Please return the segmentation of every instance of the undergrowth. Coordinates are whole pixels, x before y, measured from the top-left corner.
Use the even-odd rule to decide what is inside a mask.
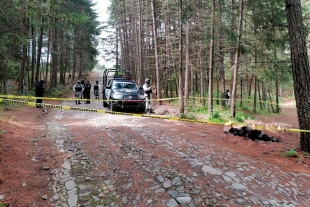
[[[247,120],[256,118],[254,117],[258,115],[262,116],[273,115],[270,104],[265,104],[262,110],[259,102],[257,105],[255,114],[253,111],[253,102],[243,100],[242,105],[240,101],[237,101],[236,106],[236,114],[234,119],[231,118],[230,107],[225,107],[216,104],[216,101],[214,101],[214,106],[212,114],[210,117],[206,117],[208,113],[207,100],[204,106],[201,101],[192,99],[187,102],[186,111],[182,116],[189,118],[196,117],[200,117],[204,116],[206,121],[214,122],[219,123],[224,123],[228,121],[232,121],[236,122],[243,123]],[[178,105],[177,100],[172,103],[174,105]]]
[[[282,153],[282,156],[287,158],[294,157],[298,157],[298,153],[295,149],[291,149],[289,150],[288,150]]]

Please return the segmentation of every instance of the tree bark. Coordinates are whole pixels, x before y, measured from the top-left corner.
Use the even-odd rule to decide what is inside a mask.
[[[190,79],[189,58],[190,47],[189,26],[189,22],[186,22],[186,38],[185,36],[186,42],[186,49],[185,47],[186,52],[185,68],[185,78],[184,85],[185,83],[184,90],[184,95],[185,103],[187,106],[189,98]]]
[[[42,50],[43,36],[44,35],[43,32],[44,31],[43,26],[44,22],[44,18],[42,17],[40,31],[38,42],[37,56],[36,65],[35,80],[39,80],[40,65],[41,61]]]
[[[305,30],[303,24],[302,14],[302,10],[300,0],[286,0],[286,7],[288,27],[289,33],[291,56],[292,67],[292,71],[294,83],[294,91],[296,102],[299,125],[301,130],[310,130],[310,115],[309,111],[310,105],[309,99],[310,101],[310,72],[306,41]],[[300,132],[300,138],[301,150],[308,152],[310,152],[310,132]]]
[[[183,25],[182,21],[183,11],[183,5],[182,0],[179,0],[179,10],[180,14],[179,21],[179,71],[179,86],[178,90],[179,96],[180,105],[179,110],[180,115],[184,114],[184,106],[185,108],[184,101],[184,91],[183,72],[183,57],[182,59],[183,53],[183,47],[182,43],[183,39]]]
[[[237,41],[235,49],[236,52],[235,57],[234,67],[233,80],[233,86],[231,96],[231,117],[233,118],[235,117],[236,99],[236,95],[237,81],[239,65],[239,58],[240,54],[239,50],[241,39],[242,24],[243,20],[243,16],[244,0],[240,0],[239,5],[239,17],[238,34]]]
[[[152,11],[153,29],[154,46],[155,58],[156,76],[156,83],[157,99],[160,106],[162,104],[161,97],[161,84],[159,66],[158,56],[157,33],[156,21],[155,0],[151,0]]]
[[[214,33],[215,15],[215,0],[212,0],[212,4],[211,13],[212,17],[211,24],[211,35],[210,46],[209,69],[209,76],[208,99],[208,117],[212,117],[211,116],[213,112],[213,83],[214,57]]]
[[[28,43],[24,42],[22,48],[22,61],[21,68],[19,76],[19,80],[18,91],[22,92],[23,94],[24,90],[24,82],[25,70],[27,63],[27,44]],[[23,22],[24,34],[27,38],[28,34],[26,33],[28,32],[29,24],[28,17],[27,19],[26,14],[24,14],[23,17]]]

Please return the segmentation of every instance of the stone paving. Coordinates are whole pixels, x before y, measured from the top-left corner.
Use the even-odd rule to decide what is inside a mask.
[[[181,124],[184,128],[188,127],[185,123],[117,115],[59,110],[53,110],[54,119],[48,125],[49,132],[47,137],[53,140],[58,150],[67,155],[61,169],[51,169],[53,180],[50,184],[50,188],[54,195],[50,200],[52,206],[63,207],[92,206],[96,207],[107,206],[165,206],[169,207],[182,206],[286,206],[310,206],[310,187],[309,180],[310,174],[282,172],[280,168],[274,165],[249,159],[227,148],[220,149],[211,142],[202,143],[190,137],[198,137],[207,139],[208,136],[199,125],[195,129],[195,124],[191,124],[187,133],[180,134],[172,129]],[[95,140],[96,146],[88,146],[87,138],[77,139],[81,131],[71,131],[72,125],[80,125],[82,120],[90,126],[87,130],[90,139]],[[80,105],[81,107],[102,109],[102,103],[98,102],[85,105]],[[64,102],[63,105],[76,106],[73,102]],[[157,154],[156,151],[163,151],[162,155]],[[263,167],[257,168],[257,162]],[[300,188],[309,189],[303,192]],[[65,122],[69,119],[77,121]]]

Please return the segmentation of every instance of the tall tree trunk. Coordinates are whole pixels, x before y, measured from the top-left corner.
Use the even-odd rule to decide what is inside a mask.
[[[79,37],[78,32],[79,31],[75,30],[73,44],[74,45],[73,48],[74,46],[73,51],[73,59],[72,74],[72,80],[75,80],[75,78],[77,70],[77,61],[78,45],[78,41]]]
[[[257,85],[258,95],[259,99],[260,109],[263,110],[263,105],[262,102],[263,104],[261,93],[260,86],[260,82],[261,81],[257,80]]]
[[[59,47],[60,52],[58,53],[60,53],[59,64],[59,70],[60,80],[59,78],[60,84],[65,85],[65,69],[64,64],[65,56],[65,52],[64,35],[64,31],[62,30],[60,30],[60,41],[61,41],[59,45],[60,45],[60,49]]]
[[[151,0],[152,12],[153,28],[154,46],[155,54],[155,58],[156,76],[156,83],[157,99],[160,106],[162,104],[161,97],[161,87],[160,82],[161,84],[160,76],[158,56],[157,33],[156,19],[155,0]]]
[[[241,72],[240,81],[240,95],[241,93],[240,97],[241,95],[240,100],[241,98],[240,103],[241,108],[243,104],[243,86],[244,88],[243,83],[243,75]]]
[[[267,100],[267,93],[266,88],[263,80],[261,84],[262,92],[262,104],[264,109],[265,107],[265,103]]]
[[[179,75],[179,88],[178,86],[179,99],[180,105],[179,110],[180,116],[182,113],[183,115],[185,110],[184,97],[184,91],[183,72],[183,44],[182,46],[183,38],[183,25],[182,21],[183,17],[183,4],[182,0],[179,0],[179,10],[180,14],[179,18],[179,71],[178,69]]]
[[[279,101],[279,81],[277,78],[275,82],[276,86],[276,113],[279,113],[280,112]]]
[[[236,50],[234,67],[233,80],[233,85],[231,97],[231,117],[235,118],[236,100],[236,95],[237,81],[239,65],[239,58],[240,54],[239,49],[241,40],[242,24],[243,20],[243,16],[244,0],[240,0],[239,13],[239,19],[238,32],[237,41],[235,49]]]
[[[254,75],[251,75],[251,77],[248,84],[248,99],[250,99],[251,98],[251,94],[252,82]]]
[[[230,30],[231,28],[230,43],[231,47],[229,48],[231,48],[230,53],[230,66],[233,67],[234,67],[235,59],[235,55],[236,53],[235,48],[235,44],[234,39],[235,39],[233,34],[234,34],[236,26],[235,27],[236,22],[235,7],[235,0],[231,0],[231,21]]]
[[[57,87],[57,76],[58,58],[58,31],[56,27],[56,25],[53,29],[53,33],[52,38],[53,36],[52,45],[52,53],[51,75],[51,79],[50,77],[51,82],[50,83],[52,88]],[[55,25],[57,24],[57,20],[55,18]]]
[[[225,80],[224,60],[223,41],[223,36],[222,21],[221,16],[222,18],[222,1],[218,1],[219,7],[219,18],[218,22],[219,26],[219,38],[218,42],[219,46],[219,73],[222,85],[221,92],[222,96],[221,97],[222,99],[221,104],[224,108],[225,104],[225,93],[226,89]]]
[[[139,25],[138,36],[139,54],[139,64],[138,81],[138,85],[142,86],[144,82],[143,78],[144,78],[143,59],[143,49],[142,45],[143,45],[142,39],[143,34],[142,27],[142,11],[141,5],[142,7],[143,2],[140,1],[142,0],[138,0],[138,5],[137,3],[138,11],[138,17]],[[153,1],[152,4],[154,3]]]
[[[199,64],[200,80],[200,96],[202,105],[205,106],[206,104],[206,102],[204,98],[205,94],[204,79],[204,67],[202,59],[202,46],[200,42],[198,45],[198,58]],[[200,32],[198,30],[198,42],[202,41],[201,40]]]
[[[22,92],[23,94],[24,90],[24,82],[25,70],[27,63],[27,42],[24,42],[22,46],[22,61],[21,68],[19,76],[19,82],[18,91]],[[29,22],[27,16],[26,18],[26,14],[24,14],[23,17],[23,24],[24,34],[27,38],[28,34],[26,33],[28,32]]]
[[[40,28],[40,32],[39,36],[38,41],[37,56],[36,65],[35,80],[39,80],[40,65],[41,61],[42,50],[43,40],[43,34],[44,36],[43,31],[44,31],[43,26],[44,22],[44,18],[42,16],[41,24],[42,24]]]
[[[34,83],[35,66],[36,58],[36,33],[35,28],[32,24],[31,29],[31,38],[32,36],[31,44],[32,42],[31,47],[31,55],[32,53],[31,58],[31,80],[29,85],[29,89],[31,89],[33,87]],[[28,75],[28,79],[30,78]],[[37,78],[36,80],[38,80]]]
[[[51,35],[52,37],[51,31],[52,33],[51,28],[49,28],[48,36],[47,51],[47,55],[46,66],[45,79],[47,82],[48,78],[48,72],[50,60],[50,49],[51,51],[50,46],[51,44],[50,43],[52,38]]]
[[[299,125],[301,130],[310,130],[310,115],[309,111],[310,105],[309,99],[310,101],[310,76],[309,57],[307,53],[307,49],[305,31],[303,23],[302,14],[302,10],[300,0],[286,0],[286,6],[287,18],[289,33],[291,54],[292,70],[293,77],[294,83],[294,91],[296,102]],[[308,152],[310,152],[310,132],[300,132],[300,138],[301,150]]]
[[[120,37],[119,33],[120,29],[118,29],[118,25],[115,31],[116,40],[115,45],[116,43],[115,48],[116,48],[115,63],[116,69],[120,68],[119,67],[119,47],[120,41],[119,37]]]
[[[255,74],[254,76],[254,93],[253,108],[253,113],[256,113],[257,111],[257,78]]]
[[[208,99],[208,117],[212,117],[211,116],[213,112],[213,79],[214,61],[214,37],[215,13],[215,0],[212,0],[212,4],[211,13],[212,17],[211,30],[210,51],[209,66],[209,76]]]
[[[190,78],[189,63],[189,57],[190,47],[190,43],[189,38],[190,40],[189,33],[189,22],[186,22],[186,34],[185,38],[186,43],[185,54],[186,52],[185,63],[185,73],[184,90],[184,94],[185,104],[188,105],[189,97]]]

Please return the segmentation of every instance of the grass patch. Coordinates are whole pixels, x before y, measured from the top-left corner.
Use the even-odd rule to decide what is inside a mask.
[[[296,158],[298,157],[298,153],[295,149],[292,149],[288,150],[282,153],[282,157],[289,158],[293,158],[291,157]]]

